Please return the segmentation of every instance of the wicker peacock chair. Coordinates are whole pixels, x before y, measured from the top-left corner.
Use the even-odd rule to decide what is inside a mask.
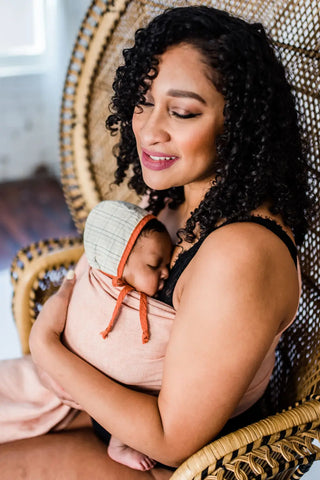
[[[319,85],[320,63],[320,17],[318,0],[213,0],[168,2],[164,0],[94,0],[91,5],[80,28],[70,62],[63,94],[60,129],[61,155],[61,174],[65,197],[80,235],[89,211],[100,199],[117,198],[138,201],[125,186],[115,188],[110,186],[115,165],[111,152],[114,141],[105,130],[104,121],[107,114],[112,80],[124,46],[132,42],[134,31],[169,5],[204,4],[221,8],[250,20],[261,21],[269,31],[288,70],[292,75],[293,85],[310,140],[310,159],[313,169],[313,187],[316,194],[320,194],[320,106]],[[318,266],[320,262],[320,219],[317,218],[300,251],[303,276],[303,289],[298,317],[293,325],[284,335],[277,351],[277,362],[266,400],[271,414],[275,414],[213,442],[188,459],[173,475],[172,479],[238,479],[298,479],[309,469],[314,460],[320,459],[320,450],[313,442],[320,439],[320,363],[318,346],[320,341],[320,284]],[[27,354],[29,332],[41,305],[52,290],[58,286],[67,269],[78,260],[82,252],[81,237],[39,242],[19,252],[12,265],[12,279],[14,286],[13,310],[23,349]]]

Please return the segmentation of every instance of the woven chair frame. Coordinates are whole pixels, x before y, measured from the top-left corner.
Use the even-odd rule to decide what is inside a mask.
[[[11,279],[13,287],[12,310],[18,332],[23,354],[30,353],[28,340],[32,326],[40,310],[41,306],[45,301],[60,285],[67,270],[75,265],[83,252],[82,242],[81,238],[73,238],[50,239],[36,242],[18,252],[11,265]]]
[[[66,200],[73,219],[79,233],[83,232],[84,224],[88,214],[95,204],[104,199],[111,198],[137,202],[137,196],[128,190],[126,184],[119,188],[113,187],[108,183],[102,185],[96,180],[99,173],[94,169],[95,159],[90,147],[90,135],[88,130],[90,111],[91,94],[97,69],[102,60],[102,56],[119,21],[128,4],[128,0],[120,0],[113,2],[99,0],[93,1],[81,25],[71,57],[64,87],[60,115],[60,136],[61,180]],[[109,151],[106,157],[106,164],[110,166],[104,174],[110,181],[115,165],[110,156],[114,140],[104,132],[101,132],[108,146],[104,151]],[[103,112],[107,113],[107,103]]]
[[[314,442],[320,439],[319,425],[320,421],[320,396],[311,396],[297,403],[295,407],[283,412],[262,420],[219,439],[206,446],[181,465],[171,478],[173,480],[201,480],[205,479],[220,480],[236,479],[241,480],[254,479],[258,480],[288,478],[300,478],[310,467],[314,460],[320,459],[320,449]]]
[[[265,399],[270,413],[282,412],[214,441],[191,457],[173,474],[172,479],[206,479],[223,480],[272,479],[283,480],[300,478],[320,456],[315,440],[319,441],[320,417],[320,354],[319,350],[320,336],[320,218],[316,218],[299,253],[303,277],[303,290],[297,319],[282,338],[278,348],[275,370]],[[112,151],[117,141],[106,132],[104,125],[112,92],[112,80],[117,66],[121,61],[121,50],[132,43],[134,31],[168,6],[168,0],[93,0],[81,25],[71,57],[62,98],[60,125],[61,177],[66,200],[78,230],[81,235],[87,216],[92,207],[102,199],[115,198],[136,202],[140,199],[124,184],[119,187],[112,185],[115,162]],[[320,8],[317,0],[175,0],[174,5],[204,4],[224,9],[251,21],[261,21],[270,33],[290,77],[309,147],[309,157],[312,173],[311,180],[316,207],[320,207],[320,104],[319,85],[320,63]],[[59,286],[66,270],[78,260],[83,250],[80,238],[37,242],[18,254],[12,265],[12,279],[14,287],[13,309],[24,352],[28,353],[28,338],[31,327],[44,301]]]

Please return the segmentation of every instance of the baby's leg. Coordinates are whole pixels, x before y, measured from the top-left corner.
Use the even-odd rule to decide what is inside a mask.
[[[137,470],[141,470],[143,471],[152,469],[155,466],[156,462],[145,455],[129,447],[121,442],[112,435],[108,447],[108,453],[111,458],[119,463],[123,464]]]

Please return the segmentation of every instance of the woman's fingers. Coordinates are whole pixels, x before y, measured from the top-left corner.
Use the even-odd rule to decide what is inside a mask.
[[[57,290],[57,295],[69,301],[70,298],[72,293],[75,282],[75,274],[74,270],[69,270],[66,275],[58,291]]]
[[[29,340],[30,349],[33,357],[41,358],[41,353],[45,346],[46,342],[54,340],[60,341],[60,336],[64,329],[67,316],[68,308],[75,281],[75,275],[73,269],[67,273],[67,274],[63,282],[58,291],[47,300],[43,306],[32,328]]]
[[[75,278],[75,274],[74,270],[69,270],[67,273],[66,277],[64,277],[68,280],[73,280]]]
[[[48,300],[44,305],[38,317],[37,321],[42,320],[44,316],[46,319],[46,323],[51,325],[51,328],[55,329],[57,333],[61,333],[64,327],[68,308],[73,289],[75,282],[75,274],[73,270],[69,270],[57,292],[48,299]]]

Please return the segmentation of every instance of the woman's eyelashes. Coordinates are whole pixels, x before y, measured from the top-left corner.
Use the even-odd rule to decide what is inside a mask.
[[[183,119],[188,119],[197,117],[201,115],[200,113],[191,113],[182,114],[175,111],[171,111],[170,114],[175,117]]]
[[[168,109],[169,114],[174,117],[182,119],[188,119],[197,117],[201,115],[201,113],[194,113],[192,112],[182,113],[176,110],[172,109]],[[150,107],[154,107],[154,103],[153,103],[150,101],[144,100],[137,106],[141,108],[141,112],[142,111],[145,106],[146,108]]]

